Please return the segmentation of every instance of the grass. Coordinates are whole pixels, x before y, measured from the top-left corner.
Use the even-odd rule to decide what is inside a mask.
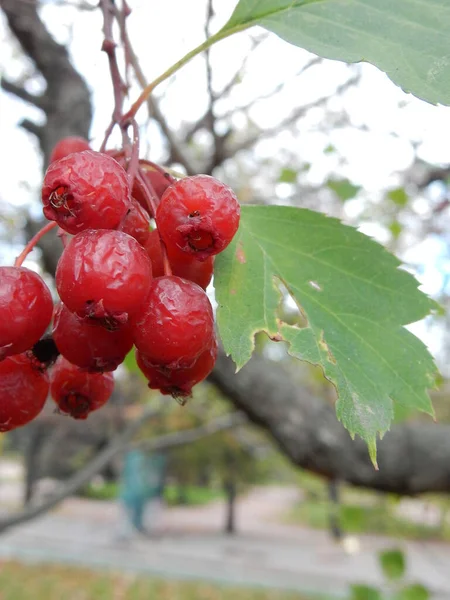
[[[445,521],[436,525],[416,522],[402,516],[398,508],[398,498],[390,494],[377,494],[370,491],[359,490],[350,486],[342,485],[340,491],[340,504],[337,508],[332,505],[328,498],[326,485],[323,480],[302,472],[299,487],[304,491],[304,499],[294,506],[284,517],[284,521],[293,524],[304,525],[317,529],[330,529],[330,515],[334,513],[344,534],[356,534],[373,533],[408,539],[431,539],[450,540],[450,525]],[[448,498],[434,495],[426,495],[419,499],[445,511],[448,509]]]
[[[376,505],[370,506],[363,506],[355,504],[348,504],[340,507],[337,512],[338,521],[343,532],[360,534],[373,533],[410,539],[434,539],[440,536],[440,529],[429,525],[416,523],[387,512],[385,507]],[[285,518],[288,523],[305,525],[317,529],[329,529],[330,515],[330,505],[327,501],[307,500],[300,503],[288,512]]]
[[[185,489],[185,499],[186,501],[184,505],[189,506],[197,506],[204,505],[224,497],[223,491],[219,489],[207,488],[196,486],[187,486]],[[105,483],[99,486],[90,484],[83,490],[82,495],[87,498],[97,500],[114,500],[118,498],[119,492],[119,484],[115,483]],[[179,496],[177,487],[173,485],[167,485],[165,489],[165,501],[170,506],[179,505]]]
[[[25,565],[15,562],[0,563],[0,600],[149,600],[227,600],[231,599],[236,600],[308,600],[301,593],[219,586],[205,583],[163,581],[138,576],[97,573],[84,569],[45,565]]]

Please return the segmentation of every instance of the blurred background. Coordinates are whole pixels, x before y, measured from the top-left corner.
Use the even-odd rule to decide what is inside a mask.
[[[318,369],[290,358],[284,345],[257,334],[255,358],[235,377],[232,363],[222,354],[209,380],[197,386],[187,406],[148,390],[132,356],[116,371],[116,389],[110,403],[83,423],[55,414],[51,400],[37,420],[0,438],[0,599],[117,599],[164,598],[168,600],[352,598],[356,600],[450,598],[450,390],[448,386],[450,261],[450,108],[430,105],[402,92],[382,73],[368,64],[348,65],[319,58],[289,45],[258,27],[224,41],[198,57],[160,87],[138,114],[141,137],[141,156],[185,174],[209,173],[232,186],[242,203],[291,205],[324,212],[356,227],[394,252],[443,308],[441,313],[409,327],[430,347],[442,374],[440,389],[431,392],[439,426],[425,416],[404,415],[379,444],[379,473],[373,470],[363,443],[351,440],[334,415],[335,391]],[[102,51],[102,12],[89,0],[1,0],[0,25],[2,90],[0,94],[0,253],[2,266],[11,264],[31,235],[41,227],[40,185],[53,145],[65,135],[85,135],[98,150],[112,115],[113,95],[106,55]],[[136,57],[128,79],[130,104],[144,86],[225,23],[236,2],[167,0],[163,3],[131,0],[127,28]],[[41,273],[51,288],[60,246],[51,234],[28,258],[25,265]],[[280,308],[284,320],[295,324],[299,314],[287,292]],[[113,135],[109,147],[119,146],[121,140]],[[207,291],[214,303],[214,284]]]

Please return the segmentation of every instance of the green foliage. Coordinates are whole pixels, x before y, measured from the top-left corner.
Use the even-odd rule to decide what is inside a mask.
[[[382,596],[379,590],[371,586],[361,585],[356,584],[351,586],[350,595],[350,600],[381,600]]]
[[[401,207],[405,206],[409,202],[409,197],[404,188],[400,187],[388,191],[386,195],[391,200],[397,205]]]
[[[343,179],[339,180],[335,179],[331,179],[327,182],[327,186],[339,197],[339,199],[343,202],[354,198],[357,194],[361,188],[361,186],[356,186],[351,183],[348,179]]]
[[[449,50],[448,31],[450,27],[450,4],[445,0],[436,0],[431,7],[427,0],[418,0],[413,3],[409,0],[316,0],[240,0],[230,19],[219,33],[219,38],[255,25],[259,25],[275,33],[285,40],[326,58],[335,59],[351,63],[363,61],[370,62],[388,74],[391,79],[406,91],[432,103],[450,104],[450,80],[448,76]]]
[[[297,179],[297,171],[291,168],[286,167],[282,169],[281,170],[278,180],[281,183],[296,183]]]
[[[379,558],[380,564],[385,577],[388,579],[394,580],[399,579],[404,576],[406,567],[405,562],[405,557],[402,551],[397,549],[390,549],[380,553]]]
[[[400,590],[394,595],[393,600],[426,600],[430,597],[430,593],[425,587],[420,584],[413,584],[405,587]]]
[[[317,495],[299,502],[286,516],[286,521],[293,524],[302,525],[318,529],[328,530],[330,525],[330,515],[334,510],[340,526],[345,534],[366,534],[370,533],[381,534],[410,539],[434,539],[439,538],[441,532],[438,528],[424,524],[419,524],[403,518],[396,514],[389,502],[385,505],[378,504],[365,498],[365,503],[357,503],[355,499],[345,501],[336,509],[328,500],[320,499]]]
[[[115,598],[123,600],[147,600],[151,599],[178,600],[227,600],[231,598],[235,600],[307,600],[302,594],[269,590],[241,588],[232,586],[222,586],[202,582],[166,581],[138,576],[134,577],[115,574],[100,574],[85,569],[46,565],[23,565],[12,562],[3,562],[0,571],[0,596],[2,600],[80,600],[84,599],[109,600]]]
[[[272,338],[289,342],[292,356],[321,366],[326,376],[338,390],[337,415],[353,437],[356,433],[367,441],[372,461],[376,461],[376,435],[387,431],[394,414],[394,403],[433,415],[433,410],[426,389],[434,385],[436,374],[434,362],[423,343],[402,326],[423,318],[436,304],[417,289],[418,283],[410,274],[398,269],[400,262],[374,241],[337,220],[309,210],[286,207],[243,206],[240,229],[227,250],[216,258],[215,282],[218,305],[217,320],[225,350],[241,369],[252,355],[255,332],[264,331]],[[287,288],[308,323],[308,327],[298,328],[281,323],[276,317],[280,299],[280,281]]]
[[[214,501],[222,499],[224,497],[223,490],[219,489],[189,485],[183,488],[183,504],[191,506],[199,506],[208,504]],[[165,489],[164,497],[166,502],[169,506],[174,506],[180,504],[179,489],[173,485],[168,485]]]

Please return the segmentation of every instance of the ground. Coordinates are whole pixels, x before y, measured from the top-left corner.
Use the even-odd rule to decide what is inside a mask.
[[[222,533],[225,514],[223,502],[214,502],[207,506],[163,509],[153,515],[153,537],[148,538],[138,535],[124,538],[124,520],[117,502],[94,501],[83,499],[68,499],[53,512],[9,531],[0,537],[0,558],[34,562],[47,561],[126,572],[144,573],[178,579],[195,579],[333,594],[342,597],[346,596],[350,585],[356,582],[382,586],[385,582],[378,565],[377,554],[383,548],[400,547],[406,552],[408,563],[408,580],[420,582],[431,590],[437,600],[450,599],[450,546],[443,543],[403,541],[379,536],[359,536],[358,540],[349,540],[343,545],[332,541],[328,533],[280,523],[278,518],[298,500],[298,490],[292,487],[265,486],[256,488],[239,500],[237,512],[238,536],[228,536]],[[15,493],[13,483],[0,486],[1,500],[12,502]],[[3,505],[2,512],[9,510]]]

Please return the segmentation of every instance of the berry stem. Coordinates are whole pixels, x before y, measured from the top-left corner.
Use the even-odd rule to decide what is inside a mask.
[[[150,217],[155,218],[157,207],[158,202],[158,198],[151,184],[146,177],[142,176],[141,169],[138,169],[135,177],[140,183],[143,189],[145,199],[148,206]]]
[[[131,124],[133,131],[133,136],[130,161],[128,165],[127,174],[128,174],[130,190],[132,190],[133,186],[139,167],[139,128],[134,118]]]
[[[163,261],[164,275],[167,276],[172,276],[172,269],[169,262],[168,257],[166,246],[161,237],[160,236],[160,241],[162,253]]]
[[[207,49],[217,42],[236,32],[246,29],[249,25],[227,29],[222,29],[214,35],[207,39],[198,46],[189,52],[177,62],[145,87],[136,101],[132,105],[130,109],[123,117],[123,122],[126,123],[134,119],[137,112],[141,106],[145,103],[147,99],[156,87],[175,73],[193,58]]]
[[[30,241],[26,245],[21,253],[16,259],[14,265],[16,267],[21,267],[23,263],[27,256],[33,249],[45,234],[54,228],[58,226],[58,223],[54,221],[48,223],[32,237]]]

